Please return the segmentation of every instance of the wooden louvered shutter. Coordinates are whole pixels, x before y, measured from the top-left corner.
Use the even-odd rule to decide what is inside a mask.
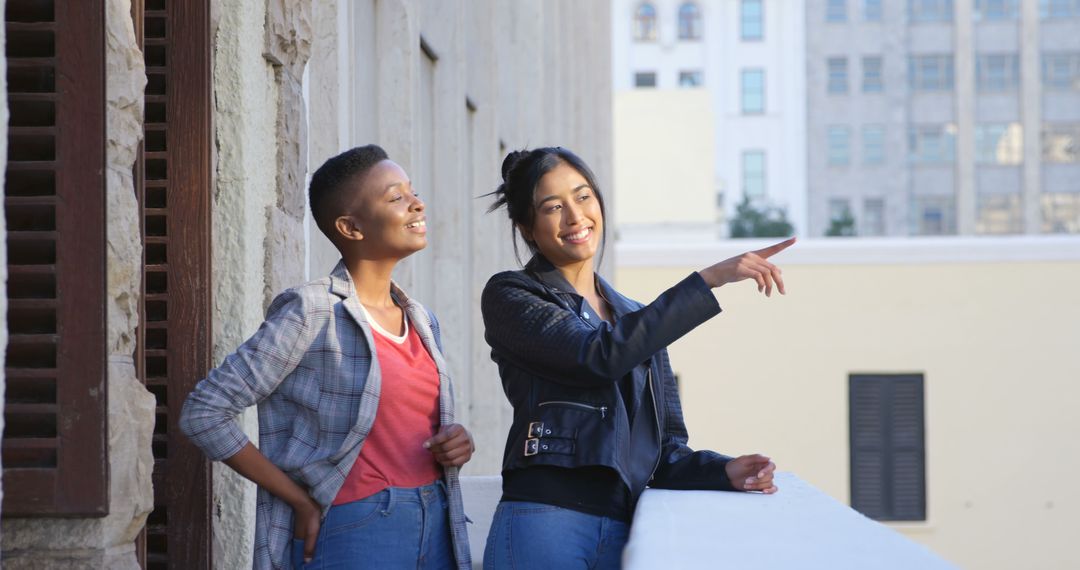
[[[142,544],[144,568],[209,569],[211,562],[211,471],[207,458],[182,435],[176,425],[185,397],[210,367],[210,277],[211,93],[209,0],[147,0],[142,15],[142,38],[147,75],[144,145],[137,170],[144,235],[143,310],[141,314],[139,360],[141,376],[157,400],[157,421],[153,438],[155,507],[148,519]]]
[[[5,365],[6,386],[3,448],[4,516],[101,516],[108,512],[108,483],[105,363],[105,176],[104,1],[7,0],[5,11],[8,103],[10,110],[7,165],[4,184],[8,274],[8,340]]]
[[[926,519],[925,468],[924,382],[922,374],[890,375],[867,375],[850,375],[849,386],[851,473],[851,504],[853,508],[874,519],[886,521],[918,521]]]
[[[211,566],[211,474],[209,461],[178,431],[177,422],[185,397],[210,368],[210,248],[211,118],[212,109],[211,90],[209,0],[147,0],[133,4],[133,14],[139,22],[147,76],[143,149],[136,170],[144,243],[143,298],[137,359],[140,375],[158,402],[153,440],[155,505],[139,542],[142,565],[151,569],[199,569]]]

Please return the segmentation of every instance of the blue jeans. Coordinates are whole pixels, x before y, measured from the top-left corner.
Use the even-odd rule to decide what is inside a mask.
[[[389,569],[454,569],[455,563],[450,532],[447,502],[443,482],[439,481],[430,485],[414,488],[389,488],[369,497],[348,503],[331,507],[323,521],[317,539],[314,558],[307,564],[303,564],[303,540],[294,539],[292,545],[292,564],[295,569],[317,570],[366,568]]]
[[[620,569],[622,551],[628,539],[629,524],[616,520],[540,503],[505,501],[499,503],[494,516],[484,552],[484,570]]]

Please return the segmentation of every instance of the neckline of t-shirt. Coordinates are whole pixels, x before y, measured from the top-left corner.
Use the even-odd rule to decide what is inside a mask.
[[[373,331],[381,335],[396,344],[404,344],[409,334],[409,320],[403,309],[404,331],[402,335],[396,335],[383,328],[372,316],[363,303],[359,303],[362,309],[368,322],[371,326]]]

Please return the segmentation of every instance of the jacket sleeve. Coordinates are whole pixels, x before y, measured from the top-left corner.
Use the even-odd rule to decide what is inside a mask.
[[[736,490],[732,485],[725,468],[731,457],[707,450],[695,451],[687,445],[688,437],[684,422],[678,390],[669,361],[666,348],[659,355],[662,365],[664,400],[665,409],[661,448],[661,460],[650,486],[656,488],[684,490],[699,489],[726,490]]]
[[[577,387],[598,387],[608,385],[622,377],[634,367],[721,311],[709,287],[696,271],[663,293],[649,305],[621,317],[614,325],[603,321],[595,329],[571,311],[540,294],[534,284],[527,282],[518,275],[510,272],[495,275],[485,287],[481,301],[486,340],[497,355],[553,381]]]
[[[311,328],[302,297],[291,289],[279,295],[270,305],[266,319],[255,333],[196,386],[186,399],[179,420],[179,426],[182,432],[213,461],[225,460],[238,452],[250,441],[234,419],[246,408],[256,404],[271,394],[278,386],[298,365],[312,342]]]

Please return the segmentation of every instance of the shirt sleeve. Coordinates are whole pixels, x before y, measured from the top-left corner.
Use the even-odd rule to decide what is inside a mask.
[[[485,287],[481,301],[486,340],[497,355],[553,381],[579,387],[596,387],[611,384],[657,352],[721,311],[711,290],[698,273],[694,272],[641,309],[624,315],[614,324],[603,322],[597,327],[589,325],[573,312],[544,296],[514,272],[495,275]]]
[[[237,423],[236,417],[246,408],[256,404],[271,394],[298,365],[312,342],[311,330],[303,299],[296,291],[290,290],[278,296],[268,309],[266,319],[254,334],[197,384],[184,403],[179,422],[180,430],[213,461],[223,460],[237,454],[250,440]]]

